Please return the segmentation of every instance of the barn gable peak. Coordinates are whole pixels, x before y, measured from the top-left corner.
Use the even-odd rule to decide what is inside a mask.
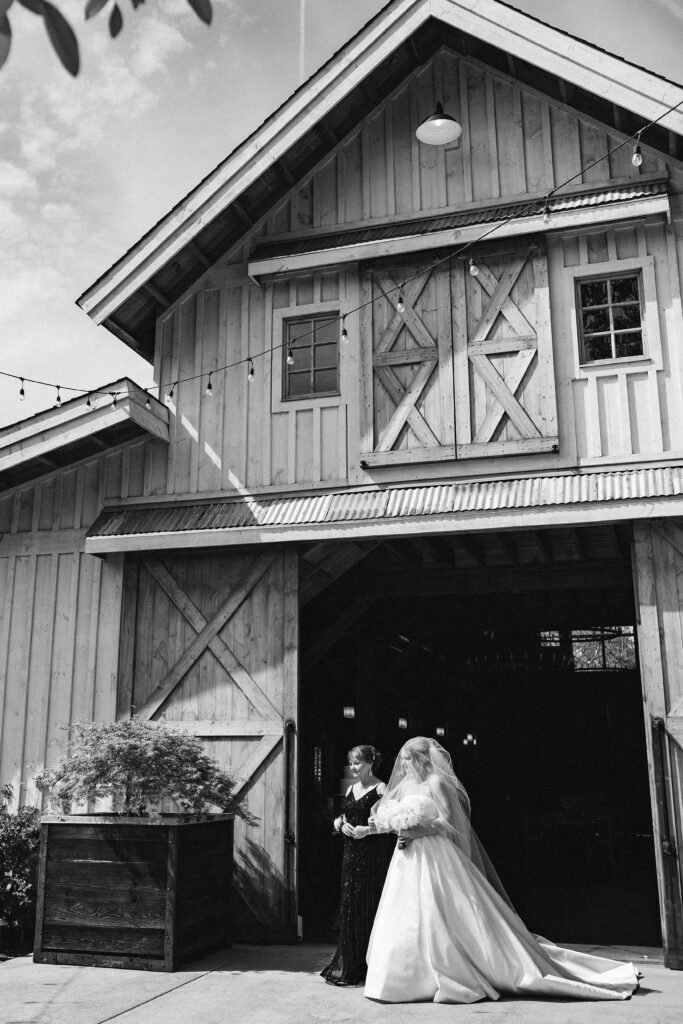
[[[500,81],[506,75],[524,91],[533,90],[624,138],[655,117],[662,121],[647,134],[649,149],[669,159],[683,159],[683,112],[665,112],[683,97],[683,88],[550,27],[496,0],[393,0],[139,242],[80,297],[79,304],[98,323],[102,323],[129,346],[152,360],[157,315],[187,290],[206,269],[262,222],[263,212],[283,202],[290,191],[310,174],[406,81],[432,66],[436,54],[450,53],[469,65],[486,66]]]

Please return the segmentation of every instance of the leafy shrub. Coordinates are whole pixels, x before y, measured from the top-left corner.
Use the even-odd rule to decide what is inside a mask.
[[[55,768],[41,772],[36,778],[36,785],[50,793],[50,802],[66,814],[73,805],[93,803],[102,800],[111,800],[114,812],[129,815],[157,815],[162,801],[172,801],[183,811],[204,812],[214,808],[237,814],[248,821],[252,818],[234,794],[236,780],[205,753],[200,741],[190,734],[133,719],[109,723],[76,723],[71,728],[71,739],[68,752]]]
[[[0,791],[0,917],[12,927],[22,927],[26,916],[23,908],[29,908],[33,902],[35,893],[35,880],[40,840],[40,813],[36,807],[22,807],[11,813],[12,787],[6,784]]]

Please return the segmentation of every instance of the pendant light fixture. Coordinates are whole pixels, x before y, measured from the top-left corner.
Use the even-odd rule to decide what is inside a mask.
[[[455,141],[462,135],[462,127],[453,117],[445,113],[441,102],[438,102],[434,113],[423,120],[416,130],[416,136],[420,142],[429,145],[445,145]]]

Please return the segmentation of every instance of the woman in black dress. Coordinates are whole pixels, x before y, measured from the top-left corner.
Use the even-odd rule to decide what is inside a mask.
[[[340,934],[338,947],[331,961],[321,973],[327,983],[338,985],[355,985],[365,980],[367,945],[395,841],[385,835],[378,835],[369,822],[370,811],[386,790],[386,786],[373,774],[382,757],[372,745],[360,745],[349,751],[348,760],[354,779],[342,802],[342,814],[335,822],[335,829],[344,835],[341,894]]]

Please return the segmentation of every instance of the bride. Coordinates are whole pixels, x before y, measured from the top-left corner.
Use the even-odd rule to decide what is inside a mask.
[[[469,1003],[508,994],[598,1000],[629,998],[639,982],[633,965],[562,948],[529,932],[513,908],[469,821],[469,799],[453,770],[449,753],[435,740],[418,737],[407,742],[401,750],[386,791],[371,813],[377,831],[397,831],[399,838],[388,873],[370,937],[365,997],[388,1002],[434,1001],[440,1003]]]

